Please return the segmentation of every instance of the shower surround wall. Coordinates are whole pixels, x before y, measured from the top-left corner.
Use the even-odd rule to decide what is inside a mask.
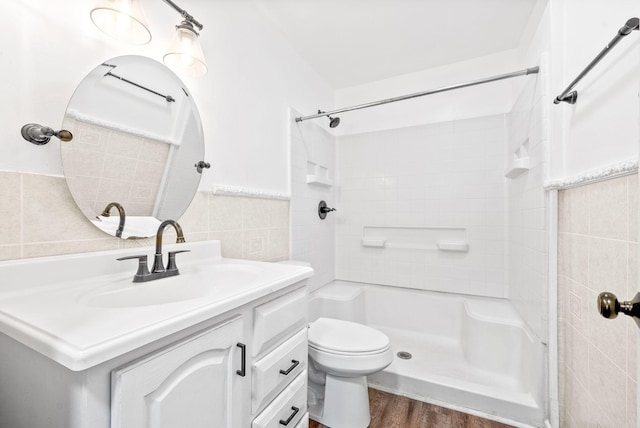
[[[524,319],[540,340],[546,343],[548,335],[548,235],[547,194],[544,189],[544,180],[549,169],[549,109],[552,104],[549,100],[548,89],[547,57],[545,53],[537,62],[540,66],[540,71],[536,78],[523,80],[523,87],[508,117],[506,154],[505,165],[509,171],[517,158],[524,158],[528,163],[528,170],[506,181],[508,238],[507,262],[509,298]]]
[[[326,201],[328,206],[337,208],[337,214],[344,208],[336,203],[335,162],[336,141],[334,136],[322,127],[329,124],[321,120],[295,123],[294,118],[300,116],[299,112],[292,110],[290,122],[291,168],[291,259],[309,262],[314,269],[314,275],[308,282],[311,291],[334,280],[335,276],[334,258],[336,213],[329,213],[325,219],[321,220],[318,215],[318,205],[321,200]]]
[[[340,188],[336,224],[336,275],[338,279],[386,285],[496,297],[507,297],[505,254],[506,233],[504,159],[506,114],[483,117],[340,137],[337,146],[337,165]],[[366,247],[362,245],[363,229],[371,227],[384,241],[385,227],[394,227],[411,235],[424,234],[423,242],[385,247]],[[442,240],[468,241],[469,252],[437,251],[431,232],[443,236]]]

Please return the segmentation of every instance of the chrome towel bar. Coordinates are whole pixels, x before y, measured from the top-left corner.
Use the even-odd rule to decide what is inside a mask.
[[[634,30],[638,30],[640,26],[640,22],[639,18],[635,17],[629,19],[618,31],[616,35],[605,47],[586,67],[570,84],[563,92],[554,99],[554,104],[558,104],[561,102],[566,102],[570,104],[575,104],[578,96],[578,92],[572,88],[597,64],[598,64],[607,53],[617,45],[622,38],[630,34]]]

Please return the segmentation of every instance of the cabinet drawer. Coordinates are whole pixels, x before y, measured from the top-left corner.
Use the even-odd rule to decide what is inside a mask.
[[[307,372],[305,370],[279,395],[273,401],[259,416],[255,418],[252,424],[252,428],[278,428],[289,427],[294,428],[303,418],[306,413],[307,409],[306,403],[307,399]]]
[[[263,404],[274,396],[284,388],[293,379],[301,372],[305,370],[307,365],[307,329],[305,328],[274,350],[253,365],[252,390],[252,411],[256,412]]]
[[[297,428],[309,428],[309,417],[308,413],[306,414],[305,414],[300,422],[294,427]]]
[[[284,338],[285,336],[306,326],[307,322],[307,288],[303,288],[283,296],[259,306],[254,309],[254,334],[252,350],[252,357],[258,355]]]

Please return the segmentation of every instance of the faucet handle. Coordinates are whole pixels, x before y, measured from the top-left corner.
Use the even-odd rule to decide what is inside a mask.
[[[179,250],[177,251],[170,251],[168,254],[168,260],[167,271],[178,270],[175,260],[175,256],[179,253],[190,252],[190,250]]]
[[[138,269],[134,277],[133,282],[140,282],[144,281],[143,277],[144,278],[150,275],[147,265],[147,255],[133,255],[135,256],[130,256],[118,258],[117,260],[120,261],[134,259],[139,259]]]

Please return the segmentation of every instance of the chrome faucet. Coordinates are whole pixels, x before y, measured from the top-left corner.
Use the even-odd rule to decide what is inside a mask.
[[[119,203],[115,202],[110,202],[104,209],[101,214],[101,216],[108,217],[110,216],[110,212],[111,208],[116,207],[118,211],[119,215],[119,225],[116,231],[115,237],[121,238],[124,229],[125,221],[125,212],[123,207]]]
[[[133,282],[144,282],[167,277],[179,275],[179,271],[175,261],[176,254],[191,251],[187,250],[172,251],[168,253],[168,262],[166,268],[164,267],[162,249],[162,239],[164,231],[168,226],[172,226],[176,230],[177,236],[176,243],[184,243],[185,241],[181,226],[175,220],[165,220],[159,225],[156,236],[156,247],[154,257],[154,264],[151,272],[149,272],[147,262],[147,255],[138,255],[119,258],[117,260],[119,261],[133,259],[139,259],[138,270],[134,276]]]

